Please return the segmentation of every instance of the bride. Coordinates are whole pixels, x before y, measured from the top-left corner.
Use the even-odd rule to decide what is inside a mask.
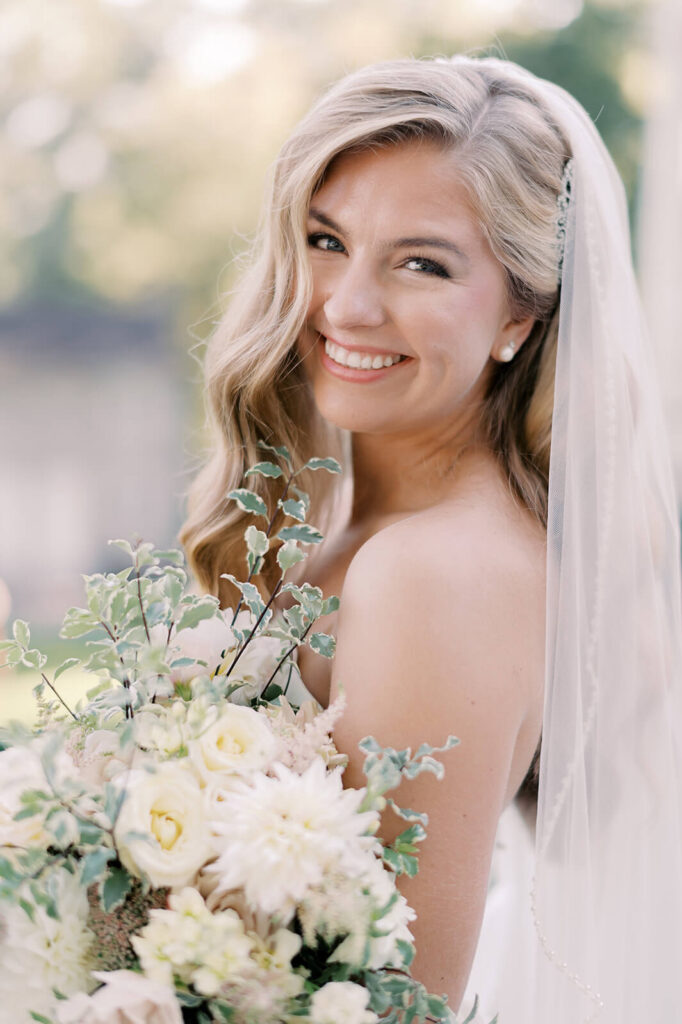
[[[680,616],[676,510],[631,264],[623,188],[588,116],[565,92],[505,61],[460,58],[388,62],[362,69],[334,85],[295,130],[279,156],[252,263],[206,355],[207,388],[215,431],[215,451],[193,487],[182,538],[200,582],[231,604],[219,576],[240,558],[244,522],[224,497],[257,458],[257,440],[287,445],[301,464],[313,454],[341,457],[349,487],[335,489],[311,473],[315,521],[328,524],[328,539],[306,565],[305,579],[342,596],[333,673],[304,646],[299,651],[300,670],[310,693],[325,706],[342,685],[349,702],[335,739],[350,756],[347,782],[362,784],[358,741],[368,733],[397,748],[459,736],[442,781],[423,776],[401,785],[400,802],[429,812],[419,875],[400,886],[417,913],[415,976],[459,1008],[470,976],[501,1012],[500,1024],[618,1024],[671,1018],[682,1006],[682,844],[680,824]],[[536,782],[539,751],[539,798],[533,854],[533,813],[507,828],[515,798]],[[401,829],[388,810],[381,827],[386,837]],[[503,888],[510,892],[506,912],[490,913]]]

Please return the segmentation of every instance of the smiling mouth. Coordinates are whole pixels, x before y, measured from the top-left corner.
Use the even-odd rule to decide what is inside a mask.
[[[329,359],[337,365],[351,369],[368,371],[389,368],[404,361],[407,357],[398,353],[378,353],[369,351],[365,352],[345,348],[340,344],[320,335],[324,343],[325,352]]]

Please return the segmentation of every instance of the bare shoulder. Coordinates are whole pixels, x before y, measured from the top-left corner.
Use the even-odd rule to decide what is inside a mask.
[[[541,710],[544,645],[544,544],[540,530],[534,530],[526,521],[475,507],[436,508],[392,525],[376,534],[358,550],[345,576],[338,627],[338,647],[333,672],[333,691],[342,683],[353,705],[342,728],[351,743],[353,728],[371,724],[382,734],[376,737],[392,745],[434,740],[445,724],[456,731],[468,730],[477,747],[495,744],[504,763],[499,765],[500,781],[513,788],[514,757],[524,724]],[[537,728],[529,723],[528,760],[532,757]]]
[[[435,661],[459,666],[458,679],[475,668],[468,661],[474,658],[478,667],[473,677],[483,676],[492,690],[508,676],[505,667],[521,681],[519,670],[530,645],[544,634],[545,570],[544,532],[530,523],[526,514],[512,516],[480,507],[452,506],[434,509],[395,523],[374,535],[357,552],[348,569],[343,588],[341,625],[359,617],[379,628],[389,642],[418,651],[423,659],[431,649]],[[487,674],[484,668],[498,659],[503,674]],[[454,678],[437,674],[451,689]]]

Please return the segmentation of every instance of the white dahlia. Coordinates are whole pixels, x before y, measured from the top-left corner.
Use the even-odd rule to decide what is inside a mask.
[[[217,875],[217,891],[243,888],[248,902],[266,913],[276,914],[284,923],[290,919],[297,905],[311,887],[319,885],[326,872],[332,869],[351,876],[361,875],[378,844],[371,834],[378,824],[378,815],[373,811],[359,813],[358,809],[364,797],[364,790],[343,789],[340,772],[328,773],[322,760],[317,758],[300,776],[278,763],[273,768],[274,777],[257,774],[249,784],[242,783],[225,793],[222,802],[212,804],[221,817],[211,823],[219,859],[204,870]]]
[[[403,962],[398,941],[413,943],[414,939],[409,929],[409,923],[416,918],[416,913],[408,904],[404,896],[396,890],[395,876],[384,868],[381,861],[377,859],[372,863],[358,885],[354,903],[350,892],[347,898],[347,906],[354,905],[357,916],[351,927],[339,929],[340,915],[336,919],[337,935],[346,932],[346,938],[332,953],[330,960],[377,970],[385,965],[401,967]],[[390,904],[390,909],[376,921],[375,914]],[[346,897],[339,893],[339,902]]]
[[[331,960],[376,970],[384,966],[402,966],[402,956],[397,941],[414,942],[408,924],[417,916],[405,899],[396,889],[394,875],[383,867],[379,859],[371,858],[362,876],[350,878],[335,871],[327,873],[319,886],[310,889],[298,909],[298,914],[303,930],[304,942],[313,947],[318,936],[329,942],[339,937],[344,938],[331,955]],[[390,904],[390,909],[377,920],[377,914]]]
[[[20,907],[0,905],[0,1024],[31,1024],[30,1011],[50,1016],[57,1005],[53,989],[67,996],[76,992],[89,990],[94,986],[90,974],[90,949],[94,936],[87,926],[88,904],[86,892],[80,887],[77,877],[61,870],[57,876],[57,920],[50,918],[42,907],[36,908],[33,922]]]

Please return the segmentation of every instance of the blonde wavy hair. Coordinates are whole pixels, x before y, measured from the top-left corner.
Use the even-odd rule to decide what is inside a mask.
[[[248,267],[225,315],[209,342],[205,363],[206,394],[213,441],[210,457],[190,487],[187,518],[179,535],[200,585],[227,600],[219,574],[240,564],[244,556],[244,515],[226,495],[241,484],[245,470],[262,456],[258,441],[287,445],[297,466],[313,455],[343,455],[343,434],[319,416],[294,346],[305,321],[311,290],[306,231],[308,206],[336,157],[345,152],[395,145],[416,138],[429,139],[456,153],[459,176],[494,254],[506,270],[511,313],[519,320],[532,314],[536,321],[527,340],[512,362],[495,364],[483,408],[481,426],[491,449],[497,454],[513,492],[544,524],[546,520],[558,306],[557,198],[570,149],[563,134],[529,80],[514,73],[514,66],[495,59],[453,57],[388,61],[362,68],[334,84],[296,127],[275,161],[268,195]],[[311,471],[299,481],[312,497],[313,520],[324,527],[331,517],[335,495],[334,478]],[[250,485],[273,507],[282,484],[262,477],[250,477]],[[266,584],[274,579],[276,564],[265,568]]]

